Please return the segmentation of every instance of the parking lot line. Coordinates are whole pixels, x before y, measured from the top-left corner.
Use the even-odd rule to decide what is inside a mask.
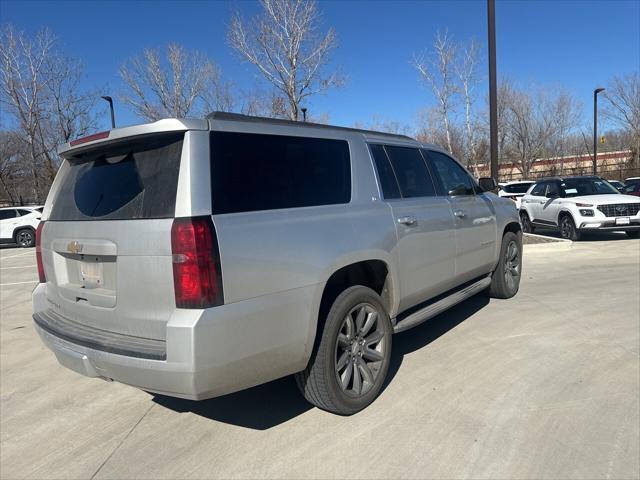
[[[35,280],[31,281],[20,282],[8,283],[1,283],[0,286],[7,286],[24,284],[39,283],[39,281]]]
[[[25,252],[18,254],[14,255],[5,257],[0,257],[0,260],[4,260],[21,256],[22,256],[33,253],[30,251],[26,252]]]
[[[19,269],[36,267],[38,265],[33,264],[33,265],[22,266],[8,267],[1,267],[0,270],[15,269]]]

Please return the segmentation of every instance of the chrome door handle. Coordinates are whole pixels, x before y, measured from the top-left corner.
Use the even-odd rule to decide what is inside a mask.
[[[417,223],[417,219],[413,216],[402,216],[404,217],[400,217],[397,219],[398,223],[405,225],[413,225]]]
[[[456,210],[455,212],[454,210],[454,216],[458,218],[462,218],[466,217],[466,213],[464,211],[460,210]]]

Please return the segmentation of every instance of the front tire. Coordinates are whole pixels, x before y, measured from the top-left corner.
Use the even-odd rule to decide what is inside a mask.
[[[488,294],[493,298],[506,299],[513,297],[518,292],[521,277],[522,267],[522,235],[511,232],[504,233],[502,242],[499,262],[493,274],[491,283]]]
[[[19,246],[23,248],[33,247],[35,244],[35,233],[32,229],[28,228],[24,228],[19,230],[15,233],[15,243]]]
[[[354,286],[345,290],[336,298],[327,315],[323,330],[306,369],[296,375],[296,382],[305,399],[319,408],[342,415],[351,415],[363,409],[373,402],[383,385],[391,360],[392,332],[391,322],[379,296],[372,290],[363,286]]]
[[[581,237],[580,233],[577,229],[574,222],[572,217],[568,214],[564,214],[560,219],[560,233],[562,238],[574,241],[579,241]]]

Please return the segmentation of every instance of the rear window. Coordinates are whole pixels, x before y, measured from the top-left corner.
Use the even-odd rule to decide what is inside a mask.
[[[212,132],[211,137],[212,212],[218,214],[349,203],[351,195],[351,182],[349,150],[347,141],[288,136],[219,132]]]
[[[505,185],[502,189],[505,193],[518,194],[522,194],[526,193],[533,183],[519,183],[517,184],[511,184]]]
[[[63,180],[58,194],[54,201],[49,219],[53,221],[108,220],[166,218],[174,216],[179,169],[184,133],[167,135],[146,137],[128,142],[122,145],[94,150],[69,159],[70,169]]]

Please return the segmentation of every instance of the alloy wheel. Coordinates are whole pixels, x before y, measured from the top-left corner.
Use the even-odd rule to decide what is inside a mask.
[[[368,303],[361,303],[350,310],[343,320],[337,339],[335,351],[335,372],[339,386],[348,396],[357,397],[367,394],[376,383],[386,352],[387,345],[381,316],[375,307]]]
[[[16,238],[18,246],[25,247],[32,245],[33,243],[33,233],[27,230],[23,231],[19,232]]]
[[[518,246],[515,241],[510,241],[506,249],[504,260],[504,274],[505,282],[509,290],[514,290],[517,284],[517,280],[520,275],[520,255]]]

